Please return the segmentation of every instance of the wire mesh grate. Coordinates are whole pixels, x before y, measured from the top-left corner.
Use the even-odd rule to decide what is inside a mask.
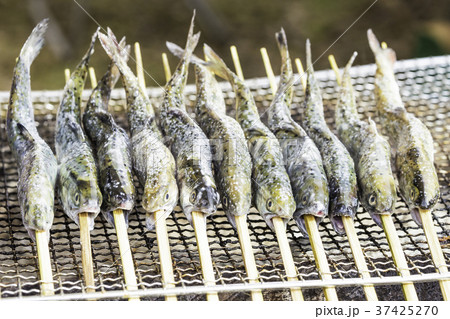
[[[450,56],[401,61],[397,63],[396,74],[407,109],[417,115],[429,128],[434,138],[435,160],[441,187],[441,198],[434,211],[433,218],[447,264],[450,259]],[[0,173],[0,298],[16,298],[40,295],[39,274],[36,248],[22,224],[17,195],[17,166],[7,144],[5,133],[5,116],[10,92],[0,92],[1,129],[0,148],[1,165]],[[237,235],[220,209],[207,223],[207,230],[217,285],[223,288],[219,295],[222,300],[250,300],[250,293],[243,285],[230,292],[226,288],[248,282]],[[49,246],[56,296],[62,298],[84,292],[79,229],[62,211],[61,206],[57,203]],[[167,224],[177,288],[190,288],[189,293],[178,297],[183,300],[205,300],[204,293],[196,293],[196,288],[204,288],[194,230],[178,207],[167,220]],[[146,300],[163,300],[164,291],[158,296],[150,292],[163,288],[155,233],[145,229],[145,213],[139,204],[130,216],[128,233],[139,287]],[[96,292],[118,292],[113,299],[126,299],[125,285],[115,231],[100,215],[91,234]],[[336,234],[327,219],[319,227],[333,279],[342,279],[349,283],[350,287],[337,287],[340,300],[365,300],[362,287],[350,284],[359,277],[346,237]],[[247,218],[260,280],[263,286],[281,282],[288,285],[275,235],[253,208]],[[381,278],[398,276],[383,230],[374,223],[367,212],[360,208],[355,219],[355,227],[372,277]],[[393,217],[412,276],[436,272],[423,231],[413,221],[404,202],[399,200]],[[306,282],[320,279],[309,241],[300,232],[293,221],[288,224],[287,233],[300,280]],[[32,94],[39,134],[53,147],[55,116],[62,91],[37,91]],[[373,88],[375,65],[353,67],[352,75],[360,113],[364,118],[376,118]],[[331,70],[316,72],[321,83],[327,122],[333,128],[337,92],[334,75]],[[260,78],[247,81],[253,92],[261,113],[270,105],[272,97],[268,80]],[[442,300],[438,282],[423,282],[419,279],[415,284],[420,300]],[[112,95],[111,108],[119,124],[127,128],[124,110],[126,105],[123,89],[115,89]],[[403,300],[402,288],[398,285],[380,285],[376,287],[380,300]],[[265,300],[290,300],[289,290],[282,285],[275,289],[263,289]],[[295,87],[293,117],[298,120],[301,115],[302,89],[298,82]],[[321,288],[303,289],[306,300],[323,300],[323,293]],[[229,113],[233,115],[234,95],[229,85],[222,83]],[[161,101],[162,89],[148,89],[151,100],[157,105]],[[186,102],[192,106],[195,100],[195,87],[191,85],[186,88]],[[138,186],[138,204],[142,195],[142,188]],[[84,96],[84,102],[90,93],[87,89]]]

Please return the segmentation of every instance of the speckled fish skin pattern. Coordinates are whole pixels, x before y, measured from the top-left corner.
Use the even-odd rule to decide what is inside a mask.
[[[282,59],[281,64],[281,73],[277,91],[275,95],[272,103],[267,110],[268,116],[268,126],[278,139],[283,152],[286,169],[289,176],[296,204],[296,209],[294,213],[294,218],[303,234],[307,236],[307,231],[304,219],[304,215],[310,215],[315,216],[317,223],[321,222],[328,213],[328,203],[329,199],[328,184],[319,150],[300,125],[293,120],[291,116],[291,107],[293,91],[293,74],[291,60],[289,55],[287,41],[285,33],[283,29],[275,35]]]
[[[93,47],[97,38],[97,31],[92,38],[90,46],[87,52],[79,64],[72,73],[65,86],[61,103],[58,109],[56,120],[56,131],[55,140],[56,154],[59,166],[58,177],[58,194],[65,213],[79,225],[79,213],[88,213],[88,226],[91,231],[94,227],[94,220],[99,213],[102,202],[102,195],[98,183],[98,177],[96,164],[91,146],[85,133],[82,128],[81,119],[81,97],[87,75],[89,60],[94,50]]]
[[[327,176],[330,196],[329,213],[330,219],[335,230],[339,233],[344,233],[344,228],[341,216],[347,216],[354,218],[358,206],[356,173],[353,161],[349,153],[339,139],[331,132],[324,119],[323,104],[319,84],[315,79],[311,59],[310,45],[308,40],[307,45],[307,84],[304,105],[304,113],[302,117],[302,126],[314,141],[321,154],[325,171]]]
[[[389,48],[382,49],[372,30],[368,30],[369,45],[374,53],[377,66],[375,77],[375,94],[377,102],[377,110],[381,124],[387,135],[394,154],[394,158],[400,193],[410,209],[413,218],[417,224],[422,225],[419,209],[430,210],[434,207],[438,200],[440,195],[438,178],[434,164],[434,150],[432,137],[426,126],[416,117],[412,114],[407,112],[401,99],[400,91],[394,75],[395,52]]]
[[[36,230],[49,232],[53,222],[54,212],[54,197],[57,169],[56,158],[50,148],[39,135],[35,125],[33,107],[31,101],[31,91],[30,68],[33,61],[39,53],[44,43],[44,35],[47,28],[48,19],[44,19],[36,26],[25,43],[16,62],[14,71],[7,117],[7,136],[11,150],[17,162],[19,175],[18,184],[18,196],[23,223],[29,234],[34,239]]]

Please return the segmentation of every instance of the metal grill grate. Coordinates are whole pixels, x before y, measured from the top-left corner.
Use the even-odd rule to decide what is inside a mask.
[[[433,217],[447,265],[450,263],[450,56],[398,61],[396,72],[403,98],[408,110],[415,113],[429,128],[434,138],[437,170],[441,187],[441,199],[434,210]],[[228,222],[223,212],[219,211],[208,220],[207,229],[217,286],[213,288],[204,288],[194,231],[178,207],[167,221],[177,289],[181,291],[181,300],[204,300],[205,289],[217,289],[222,300],[250,300],[245,271],[237,234]],[[34,296],[40,298],[39,273],[36,248],[22,224],[17,195],[17,166],[8,147],[5,134],[5,116],[10,92],[0,92],[1,127],[0,150],[1,163],[0,172],[0,297],[7,298]],[[84,287],[81,265],[81,252],[78,227],[65,216],[59,203],[56,207],[54,224],[51,230],[50,249],[56,298],[83,298]],[[413,222],[403,201],[398,201],[394,219],[411,274],[415,276],[417,292],[420,300],[442,300],[437,281],[427,282],[427,274],[436,272],[423,231]],[[253,208],[248,216],[249,229],[265,300],[288,300],[290,296],[284,270],[275,236]],[[146,230],[143,209],[139,206],[130,216],[128,233],[141,296],[150,300],[162,300],[165,292],[162,287],[158,252],[155,233]],[[380,300],[404,300],[396,270],[383,230],[374,224],[368,213],[360,208],[354,223],[372,277],[397,281],[397,285],[378,285],[376,289]],[[109,299],[124,299],[126,294],[118,246],[114,229],[100,215],[91,234],[93,253],[96,290]],[[346,236],[336,235],[327,218],[319,228],[334,280],[345,285],[336,288],[340,300],[365,300],[362,288],[355,283],[361,283]],[[288,224],[287,232],[299,276],[305,288],[304,295],[306,300],[323,300],[322,283],[315,264],[309,240],[302,235],[293,221]],[[40,135],[53,147],[55,116],[62,91],[33,92],[36,119]],[[375,65],[353,67],[352,74],[360,113],[365,117],[375,117],[373,88]],[[321,83],[327,122],[332,128],[337,95],[334,74],[329,70],[316,72]],[[262,78],[247,81],[261,111],[268,107],[272,99],[268,79]],[[113,91],[111,106],[119,124],[127,128],[124,112],[125,103],[123,88]],[[303,95],[301,87],[297,83],[294,98],[294,118],[298,119]],[[222,84],[231,115],[234,95],[228,84]],[[186,88],[187,102],[193,106],[195,99],[195,86]],[[149,93],[154,103],[159,104],[162,89],[150,89]],[[138,193],[142,196],[142,188],[138,187]],[[85,101],[90,92],[84,94]]]

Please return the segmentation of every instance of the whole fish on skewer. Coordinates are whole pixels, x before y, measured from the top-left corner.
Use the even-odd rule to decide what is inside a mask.
[[[307,236],[307,232],[303,216],[306,215],[314,215],[318,224],[328,213],[328,205],[329,197],[327,179],[322,163],[322,159],[319,151],[313,141],[308,136],[301,126],[292,119],[290,110],[292,101],[293,89],[293,74],[291,60],[289,55],[287,41],[285,33],[283,29],[275,35],[282,59],[281,68],[281,73],[278,88],[271,105],[267,110],[268,116],[268,126],[278,139],[283,152],[286,169],[290,179],[293,192],[296,203],[296,209],[294,213],[294,219],[298,225],[303,234]]]
[[[375,56],[377,67],[375,78],[375,93],[377,101],[377,109],[381,124],[388,136],[394,154],[400,193],[408,206],[413,218],[417,224],[422,225],[419,209],[426,210],[432,209],[438,201],[440,195],[438,179],[434,164],[434,153],[432,136],[426,126],[416,117],[412,114],[407,112],[401,99],[399,88],[395,79],[393,67],[396,60],[395,52],[391,48],[382,49],[372,30],[368,30],[369,44]]]
[[[168,139],[177,164],[177,176],[180,192],[180,202],[187,219],[192,222],[192,212],[202,212],[205,217],[216,212],[219,201],[219,197],[212,169],[212,155],[208,138],[198,125],[188,114],[185,109],[183,91],[185,87],[190,59],[199,39],[199,33],[193,35],[194,17],[191,22],[184,54],[171,78],[165,86],[165,92],[160,110],[161,126],[164,134]]]
[[[304,106],[304,113],[302,117],[302,126],[315,143],[321,154],[323,161],[323,165],[327,176],[330,196],[330,204],[329,213],[330,219],[335,230],[339,233],[344,233],[344,227],[341,216],[347,216],[354,218],[358,206],[356,173],[353,161],[345,147],[331,131],[324,120],[323,103],[319,85],[314,76],[314,72],[311,59],[311,49],[309,40],[308,39],[306,45],[307,65],[307,83]]]
[[[154,110],[146,94],[141,87],[137,78],[127,64],[126,60],[123,56],[123,49],[118,43],[112,31],[108,29],[108,35],[99,34],[99,38],[102,45],[108,55],[115,64],[121,73],[126,92],[128,109],[127,113],[131,136],[132,156],[133,168],[140,182],[144,187],[144,192],[142,201],[142,205],[147,213],[146,224],[149,229],[155,228],[155,219],[154,214],[159,211],[163,211],[166,216],[172,212],[178,201],[178,189],[175,177],[175,161],[169,149],[164,145],[161,133],[156,123],[156,119]]]
[[[236,118],[244,132],[252,159],[253,165],[252,173],[254,197],[255,203],[257,208],[269,227],[273,228],[272,217],[280,217],[286,222],[293,217],[295,209],[295,203],[289,178],[284,165],[282,150],[278,141],[274,135],[261,121],[253,96],[249,89],[241,79],[227,67],[224,62],[209,46],[205,45],[204,50],[208,60],[210,68],[219,76],[229,81],[232,86],[236,96]]]
[[[81,126],[81,97],[87,75],[89,60],[94,50],[94,45],[97,38],[97,31],[93,36],[88,50],[78,65],[72,73],[64,88],[64,92],[61,103],[58,109],[56,120],[56,134],[55,139],[56,153],[59,165],[58,178],[58,194],[65,213],[79,225],[79,213],[88,213],[89,229],[93,230],[95,217],[99,214],[102,201],[102,195],[98,183],[97,169],[91,146]]]
[[[96,156],[99,178],[99,184],[103,195],[102,212],[107,220],[114,226],[113,211],[119,209],[123,210],[126,223],[128,223],[128,215],[134,206],[135,194],[135,188],[133,183],[131,150],[131,146],[129,138],[125,130],[116,124],[113,117],[108,111],[108,107],[111,91],[121,74],[112,61],[106,73],[98,83],[90,97],[83,115],[83,122],[85,131],[91,142]],[[125,45],[124,38],[119,45],[122,47],[123,59],[127,62],[130,47]]]
[[[54,194],[57,171],[57,165],[56,158],[50,148],[39,135],[35,125],[33,108],[31,100],[30,68],[32,63],[39,53],[44,43],[44,35],[47,29],[48,19],[44,19],[36,26],[23,46],[15,65],[7,117],[7,135],[10,147],[18,165],[19,176],[18,185],[18,196],[23,223],[29,234],[34,239],[36,230],[49,231],[53,223],[54,211]]]
[[[193,55],[191,61],[195,67],[197,91],[197,98],[195,110],[197,122],[206,134],[212,144],[213,158],[216,179],[221,197],[222,206],[230,222],[235,225],[234,216],[240,216],[248,213],[251,206],[251,180],[252,164],[245,137],[241,127],[237,121],[226,115],[226,107],[224,97],[221,89],[214,75],[206,66],[206,62]],[[183,49],[172,43],[167,43],[167,46],[173,54],[181,58],[184,53]]]
[[[369,118],[368,123],[360,120],[357,110],[354,92],[351,81],[350,69],[356,56],[356,51],[347,64],[344,70],[340,86],[340,95],[336,109],[336,125],[339,137],[350,153],[354,161],[356,169],[359,188],[359,196],[362,204],[372,217],[377,224],[382,228],[380,214],[391,214],[394,209],[397,198],[395,182],[391,169],[390,158],[390,148],[388,142],[378,132],[374,121]]]

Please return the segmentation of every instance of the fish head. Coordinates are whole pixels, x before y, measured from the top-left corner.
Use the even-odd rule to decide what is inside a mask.
[[[147,213],[154,213],[161,210],[171,213],[178,201],[178,189],[175,177],[170,172],[160,174],[154,178],[147,178],[145,184],[143,197],[142,202],[143,207]]]
[[[102,201],[102,195],[97,182],[97,176],[95,167],[86,166],[81,169],[76,165],[72,165],[64,165],[60,168],[59,177],[59,189],[60,197],[65,213],[74,220],[78,220],[77,215],[83,212],[97,214],[100,212],[100,208]]]
[[[381,223],[380,214],[390,214],[393,212],[397,198],[395,182],[394,178],[390,172],[385,173],[384,172],[377,174],[372,174],[369,180],[366,180],[360,184],[360,197],[363,205],[377,224],[381,227]]]
[[[107,207],[113,210],[117,209],[128,210],[126,211],[132,210],[134,206],[135,194],[135,189],[132,177],[131,172],[127,171],[121,171],[110,167],[102,172],[103,195],[103,206]]]
[[[271,229],[273,229],[272,217],[280,217],[286,220],[292,218],[296,205],[292,194],[292,190],[290,186],[289,180],[284,181],[280,180],[274,180],[270,182],[259,186],[256,195],[256,206],[262,216]]]
[[[396,160],[399,171],[398,177],[399,181],[399,187],[403,198],[411,211],[412,217],[417,224],[421,225],[421,220],[419,210],[431,210],[437,202],[440,194],[437,175],[432,161],[426,159],[423,153],[422,155],[419,149],[413,147],[403,156],[397,156]]]
[[[22,214],[24,224],[27,229],[40,230],[49,230],[52,226],[54,214],[54,188],[52,182],[45,176],[34,176],[37,180],[33,179],[33,183],[35,183],[36,187],[30,187],[28,192],[24,192],[19,190]]]
[[[329,197],[328,186],[326,178],[319,171],[319,174],[308,175],[303,182],[302,185],[295,195],[296,201],[296,209],[294,213],[294,218],[303,234],[307,234],[306,226],[304,220],[304,215],[313,215],[319,223],[328,213],[328,205]]]

